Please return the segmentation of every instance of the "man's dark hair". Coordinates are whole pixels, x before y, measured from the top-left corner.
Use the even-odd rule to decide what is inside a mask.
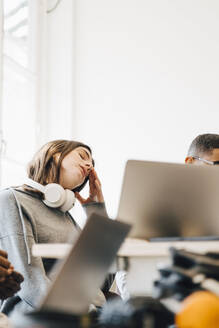
[[[204,153],[211,153],[213,149],[218,148],[219,148],[219,135],[217,134],[204,134],[197,136],[192,142],[188,151],[188,156],[198,156]]]

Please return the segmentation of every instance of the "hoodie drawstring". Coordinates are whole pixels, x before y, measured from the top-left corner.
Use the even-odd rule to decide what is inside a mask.
[[[31,263],[31,256],[29,246],[28,248],[27,233],[26,228],[23,215],[22,211],[21,206],[17,198],[15,191],[11,188],[10,189],[13,194],[17,204],[20,216],[23,232],[25,245],[26,247],[28,263],[29,266]]]

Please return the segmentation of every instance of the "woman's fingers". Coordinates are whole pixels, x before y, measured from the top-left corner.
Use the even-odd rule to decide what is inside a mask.
[[[95,182],[95,186],[96,184],[97,189],[101,189],[101,184],[98,178],[97,180],[96,178]]]
[[[75,192],[75,196],[81,204],[84,204],[92,202],[104,202],[103,194],[102,193],[101,184],[96,172],[93,168],[90,172],[89,177],[89,197],[86,199],[81,196],[78,192]]]
[[[94,168],[93,167],[90,173],[93,179],[96,179],[97,178],[97,174]]]
[[[89,185],[91,189],[93,185],[95,180],[94,173],[94,169],[92,169],[89,175]]]
[[[75,196],[77,200],[78,198],[78,201],[82,204],[84,204],[86,202],[86,198],[85,200],[78,192],[75,192]]]
[[[97,188],[101,188],[101,184],[99,179],[98,178],[96,171],[93,168],[92,170],[89,177],[90,183],[90,187]]]
[[[98,185],[101,189],[101,183],[99,179],[95,170],[93,169],[92,171],[93,181],[96,185],[96,181],[98,181]]]
[[[100,203],[104,202],[104,199],[102,191],[100,182],[99,180],[95,180],[95,184],[97,189],[96,197],[97,195],[98,202],[102,202]]]
[[[95,170],[93,168],[90,173],[89,179],[90,185],[90,194],[89,198],[93,201],[102,202],[104,202],[104,200],[101,187],[101,183],[99,179]]]

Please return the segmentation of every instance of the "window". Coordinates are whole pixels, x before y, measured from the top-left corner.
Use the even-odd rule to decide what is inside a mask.
[[[36,148],[39,137],[39,123],[40,103],[39,99],[40,95],[40,77],[39,58],[41,42],[40,42],[42,35],[38,31],[42,32],[40,19],[44,19],[39,10],[43,10],[42,1],[20,0],[3,0],[3,44],[2,48],[3,58],[3,79],[2,88],[1,125],[1,164],[0,168],[1,179],[0,183],[1,187],[23,183],[25,175],[25,168],[27,163],[31,158]]]

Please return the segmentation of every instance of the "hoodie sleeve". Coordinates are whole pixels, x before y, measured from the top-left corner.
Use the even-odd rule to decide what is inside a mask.
[[[0,248],[8,252],[8,256],[9,260],[17,272],[18,270],[24,277],[24,281],[21,285],[21,289],[18,294],[21,299],[27,304],[33,308],[36,307],[43,296],[46,292],[49,285],[50,281],[46,275],[41,257],[33,257],[31,254],[32,245],[36,242],[36,237],[33,232],[33,226],[30,219],[23,212],[21,215],[21,210],[11,190],[5,190],[0,193],[0,225],[1,229],[0,234]]]

